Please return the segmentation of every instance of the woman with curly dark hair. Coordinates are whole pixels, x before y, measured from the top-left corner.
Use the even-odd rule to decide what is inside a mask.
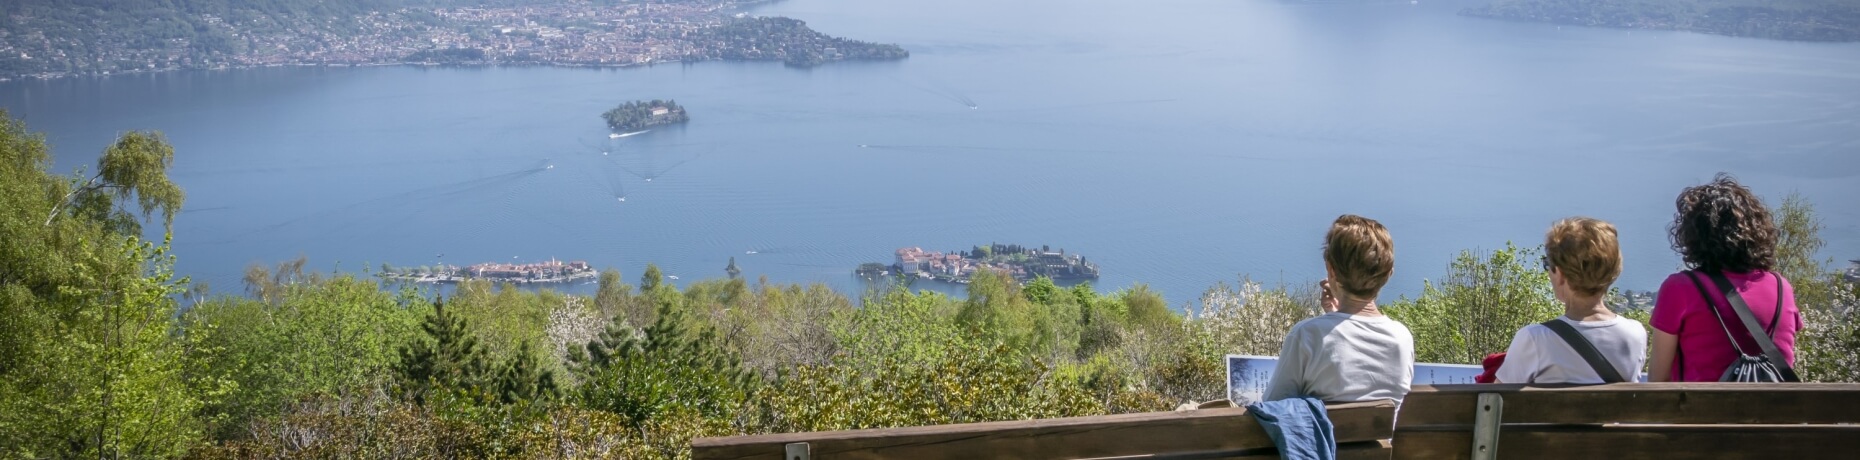
[[[1789,282],[1770,270],[1776,263],[1775,249],[1779,233],[1766,206],[1753,192],[1722,172],[1709,183],[1684,189],[1676,201],[1677,214],[1668,229],[1672,244],[1690,270],[1670,275],[1661,286],[1652,315],[1653,345],[1648,371],[1650,381],[1720,381],[1739,355],[1764,355],[1762,349],[1714,279],[1727,280],[1783,357],[1780,367],[1794,362],[1794,340],[1802,325]]]

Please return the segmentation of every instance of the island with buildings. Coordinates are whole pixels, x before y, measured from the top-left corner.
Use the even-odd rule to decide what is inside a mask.
[[[1096,280],[1100,273],[1098,266],[1081,255],[1043,246],[1038,248],[998,243],[985,246],[974,246],[970,250],[945,252],[927,251],[919,247],[907,247],[896,249],[893,263],[889,265],[874,262],[861,265],[855,272],[859,276],[870,278],[895,274],[901,276],[963,284],[978,270],[990,270],[1005,273],[1024,283],[1038,277],[1045,277],[1055,280]]]
[[[483,263],[462,267],[442,264],[433,266],[407,267],[396,267],[384,265],[377,275],[385,280],[428,284],[452,284],[473,280],[484,280],[496,283],[531,284],[555,284],[595,278],[599,273],[585,261],[560,261],[553,258],[547,261],[531,263]]]
[[[687,122],[689,118],[684,108],[669,100],[662,101],[657,99],[649,101],[637,101],[625,103],[606,112],[602,116],[611,130],[617,133],[628,133],[641,131],[652,127]]]

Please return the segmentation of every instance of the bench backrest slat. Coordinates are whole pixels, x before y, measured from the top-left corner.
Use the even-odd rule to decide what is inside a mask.
[[[1398,419],[1404,427],[1442,424],[1461,425],[1473,423],[1475,399],[1479,393],[1503,393],[1505,401],[1503,417],[1506,422],[1553,423],[1659,423],[1671,424],[1712,423],[1760,424],[1847,423],[1856,421],[1856,411],[1860,411],[1860,384],[1719,384],[1677,383],[1625,384],[1578,386],[1465,385],[1416,386],[1412,394],[1419,398],[1406,400]]]
[[[1662,383],[1579,386],[1475,385],[1416,386],[1403,402],[1394,439],[1392,459],[1471,459],[1476,400],[1480,393],[1494,393],[1504,398],[1498,441],[1498,457],[1513,460],[1577,458],[1820,458],[1851,455],[1860,450],[1860,384],[1706,384]]]
[[[707,438],[693,441],[693,457],[700,460],[781,459],[787,443],[807,442],[815,459],[940,458],[999,458],[1044,459],[1108,457],[1157,454],[1190,454],[1210,458],[1244,458],[1250,455],[1273,455],[1273,446],[1255,420],[1241,408],[1229,408],[1087,417],[880,429]],[[1392,437],[1395,407],[1390,401],[1332,405],[1328,409],[1339,443],[1373,442]]]

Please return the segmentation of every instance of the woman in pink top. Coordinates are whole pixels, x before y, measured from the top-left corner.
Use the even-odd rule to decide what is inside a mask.
[[[1677,213],[1669,228],[1672,244],[1703,285],[1702,290],[1685,271],[1669,276],[1661,286],[1652,314],[1653,346],[1648,372],[1650,381],[1717,382],[1739,354],[1726,333],[1727,327],[1745,353],[1761,354],[1761,349],[1707,273],[1723,273],[1779,348],[1787,364],[1794,366],[1794,340],[1802,325],[1789,282],[1770,270],[1775,263],[1775,248],[1779,233],[1769,211],[1756,195],[1723,172],[1709,183],[1684,189],[1677,200]],[[1709,309],[1715,306],[1725,321],[1722,327],[1717,316]]]

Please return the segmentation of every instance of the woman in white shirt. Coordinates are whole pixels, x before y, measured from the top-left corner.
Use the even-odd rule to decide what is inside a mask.
[[[1621,272],[1622,261],[1616,230],[1610,223],[1591,218],[1577,217],[1561,220],[1553,225],[1546,235],[1544,265],[1557,298],[1564,306],[1564,314],[1546,323],[1527,325],[1516,334],[1496,375],[1499,383],[1547,383],[1592,384],[1635,381],[1646,360],[1647,329],[1638,321],[1622,317],[1611,311],[1605,301],[1606,292]],[[1579,350],[1583,347],[1593,348],[1594,363]],[[1552,327],[1576,333],[1566,337]]]
[[[1390,399],[1399,404],[1411,387],[1414,359],[1413,336],[1404,325],[1380,313],[1375,299],[1392,274],[1394,263],[1393,241],[1386,228],[1377,221],[1349,214],[1336,219],[1327,235],[1323,251],[1328,277],[1322,284],[1325,314],[1299,322],[1289,331],[1263,398],[1268,401],[1297,397],[1311,397],[1327,402],[1347,402]]]

